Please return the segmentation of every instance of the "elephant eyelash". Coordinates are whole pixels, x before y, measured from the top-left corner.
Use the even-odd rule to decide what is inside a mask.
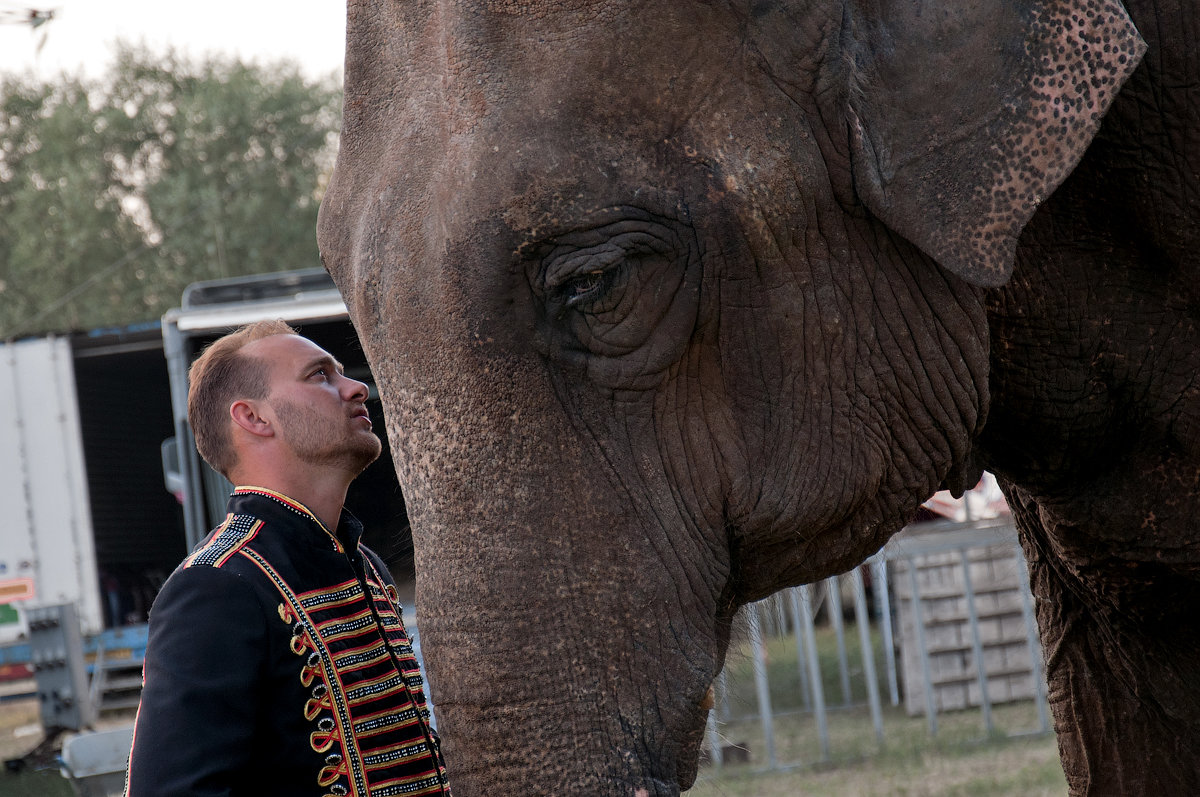
[[[622,270],[619,265],[609,268],[592,269],[578,274],[566,280],[554,289],[554,303],[557,307],[557,312],[553,314],[561,321],[569,311],[585,312],[609,295],[618,280]]]
[[[608,271],[601,269],[585,273],[569,280],[562,286],[561,290],[566,306],[572,308],[588,303],[603,294],[607,288],[608,278]]]
[[[605,298],[645,259],[661,257],[671,251],[671,247],[659,238],[639,231],[620,235],[595,245],[584,248],[564,247],[550,253],[545,257],[540,279],[556,311],[552,314],[561,319],[569,310],[584,311]]]

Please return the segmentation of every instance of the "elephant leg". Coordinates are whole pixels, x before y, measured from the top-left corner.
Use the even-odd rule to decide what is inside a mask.
[[[1195,679],[1200,675],[1195,581],[1162,565],[1118,559],[1104,560],[1071,544],[1085,536],[1021,490],[1008,485],[1006,489],[1027,559],[1046,665],[1048,690],[1063,765],[1071,795],[1154,795],[1158,797],[1200,794],[1200,692]]]

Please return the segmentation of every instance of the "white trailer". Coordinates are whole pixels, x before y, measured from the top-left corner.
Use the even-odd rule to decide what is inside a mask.
[[[140,626],[161,583],[186,553],[182,507],[163,482],[162,444],[172,433],[170,392],[159,322],[0,342],[0,504],[7,512],[0,534],[0,646],[27,636],[25,610],[71,603],[89,640],[107,629]],[[17,653],[0,649],[0,666]]]
[[[0,620],[0,644],[27,634],[23,611],[14,610],[68,603],[75,604],[85,635],[104,629],[72,354],[69,338],[53,336],[0,344],[0,506],[4,506],[6,518],[0,540]]]
[[[178,562],[223,517],[229,486],[196,454],[186,416],[187,367],[204,345],[233,327],[266,317],[286,319],[340,359],[351,374],[372,386],[369,408],[380,430],[384,422],[370,372],[341,298],[324,270],[312,269],[193,284],[184,292],[182,305],[157,322],[0,343],[0,504],[8,514],[0,533],[0,647],[27,635],[24,609],[74,603],[86,638],[106,629],[142,625],[157,590]],[[402,582],[411,579],[411,540],[403,501],[387,454],[352,485],[349,503],[369,527],[369,540]]]

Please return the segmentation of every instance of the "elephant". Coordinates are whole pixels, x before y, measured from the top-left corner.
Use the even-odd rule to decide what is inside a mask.
[[[699,744],[738,608],[783,588],[848,570],[872,554],[940,487],[963,492],[988,468],[1003,482],[1029,563],[1061,756],[1072,794],[1197,793],[1200,719],[1196,606],[1198,439],[1195,243],[1198,58],[1190,6],[1145,0],[902,1],[706,0],[654,3],[631,0],[351,0],[348,7],[343,133],[317,226],[322,259],[343,295],[381,393],[394,462],[413,525],[421,635],[452,783],[458,794],[676,795],[696,780]]]

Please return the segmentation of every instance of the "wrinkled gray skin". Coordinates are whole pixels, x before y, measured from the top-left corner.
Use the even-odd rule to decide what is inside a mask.
[[[1064,767],[1073,795],[1196,795],[1200,793],[1200,492],[1200,223],[1200,7],[1194,2],[1129,2],[1128,6],[1149,47],[1143,62],[1121,91],[1080,165],[1039,211],[1022,234],[1012,281],[986,297],[992,338],[991,411],[975,455],[1004,480],[1030,566]]]
[[[706,691],[724,659],[732,615],[744,602],[849,568],[876,550],[939,485],[962,490],[993,461],[1008,481],[1034,562],[1044,630],[1079,561],[1054,570],[1053,528],[1030,521],[1046,496],[1019,488],[1040,443],[1020,424],[1054,402],[1058,377],[1029,379],[1040,328],[1021,313],[1036,297],[1040,318],[1085,311],[1090,288],[1071,282],[1059,298],[1042,298],[1037,248],[1022,242],[1019,278],[1005,289],[1021,229],[1077,163],[1145,47],[1120,6],[1106,2],[930,4],[906,2],[447,3],[350,2],[344,130],[337,169],[321,208],[321,251],[348,304],[382,393],[397,467],[414,525],[422,638],[456,794],[675,795],[694,780]],[[1136,771],[1087,719],[1130,716],[1129,672],[1107,683],[1123,653],[1099,645],[1081,658],[1096,666],[1050,670],[1061,737],[1074,792],[1098,790],[1113,767]],[[1185,711],[1182,726],[1148,715],[1140,754],[1195,720]],[[994,368],[1005,404],[992,409],[1021,441],[985,430]],[[1089,582],[1077,617],[1091,617],[1106,581]],[[1084,672],[1101,687],[1071,688],[1072,674]],[[1141,786],[1172,783],[1151,774]]]

